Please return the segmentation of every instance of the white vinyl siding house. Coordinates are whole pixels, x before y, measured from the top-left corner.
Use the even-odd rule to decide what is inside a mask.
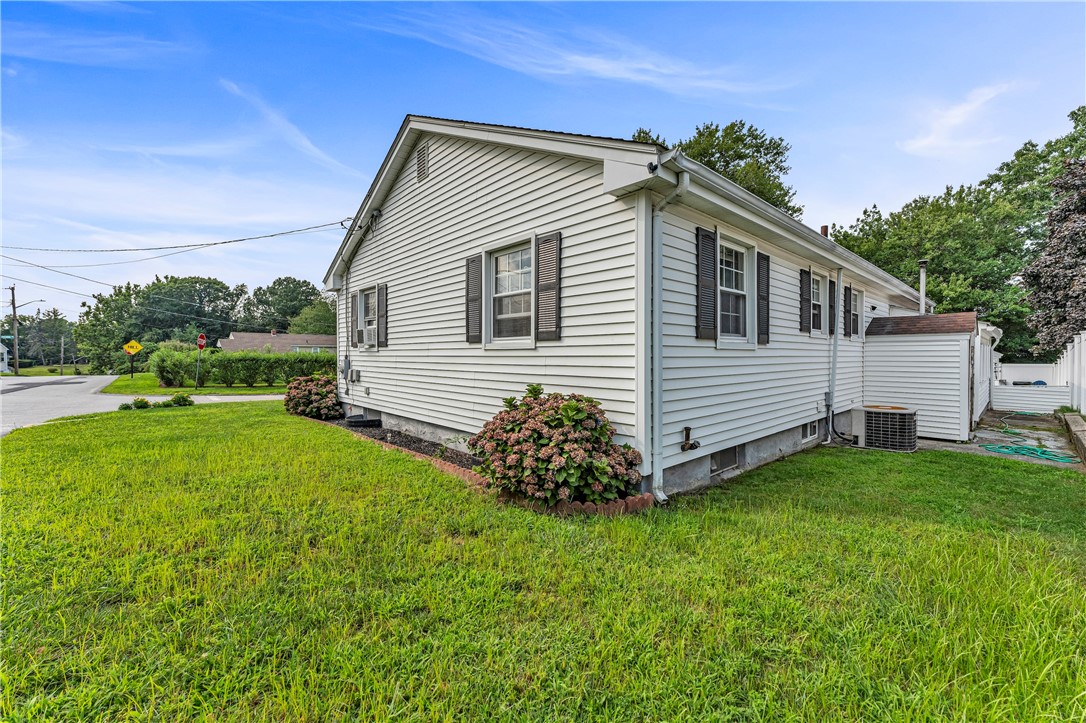
[[[584,393],[599,400],[616,427],[617,440],[635,445],[646,458],[641,468],[658,494],[707,484],[714,473],[742,469],[825,439],[833,348],[838,347],[833,407],[840,430],[848,432],[848,410],[864,401],[864,330],[871,319],[920,305],[916,291],[679,153],[636,142],[408,116],[325,277],[327,288],[338,293],[340,308],[340,397],[349,413],[380,417],[384,425],[448,443],[475,432],[501,408],[501,398],[522,394],[527,383],[540,383],[549,391]],[[684,452],[685,429],[698,444]]]
[[[340,354],[359,379],[358,383],[341,374],[340,395],[355,411],[378,410],[386,420],[397,418],[424,423],[450,438],[475,431],[501,408],[502,397],[521,394],[528,383],[541,383],[550,391],[582,392],[600,400],[623,436],[634,440],[637,351],[635,245],[637,226],[634,201],[600,194],[603,162],[441,134],[419,133],[428,150],[426,182],[418,181],[416,165],[408,162],[390,183],[379,217],[343,272],[343,286],[352,292],[372,289],[379,283],[387,286],[387,347],[342,346]],[[534,236],[558,229],[562,234],[561,341],[537,341],[532,335],[532,245]],[[465,258],[482,253],[487,260],[484,343],[465,343]],[[350,293],[340,293],[341,325],[349,324]],[[340,338],[350,338],[344,326]]]

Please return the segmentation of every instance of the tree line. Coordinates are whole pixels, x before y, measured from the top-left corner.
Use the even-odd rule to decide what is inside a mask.
[[[1086,105],[1069,113],[1073,128],[1068,134],[1041,144],[1029,140],[983,180],[956,188],[949,186],[939,195],[921,195],[889,214],[872,204],[852,225],[831,227],[831,239],[915,287],[919,284],[919,259],[929,259],[927,295],[936,303],[938,312],[973,311],[1005,331],[999,346],[1005,362],[1052,361],[1073,333],[1086,329],[1086,185]],[[723,126],[708,122],[697,127],[692,137],[673,144],[690,157],[799,219],[802,209],[794,203],[795,191],[784,182],[789,144],[739,120]],[[665,139],[642,127],[632,139],[667,146]]]
[[[74,338],[94,373],[124,367],[127,361],[121,345],[134,338],[146,348],[145,358],[149,357],[159,343],[170,340],[195,343],[199,334],[205,333],[210,348],[233,331],[264,332],[277,331],[312,334],[335,334],[335,304],[332,298],[322,293],[310,282],[290,277],[279,277],[267,286],[255,288],[250,295],[245,284],[232,286],[212,277],[156,277],[154,281],[145,285],[129,283],[117,286],[109,293],[95,294],[92,302],[83,302],[79,319],[74,328]]]

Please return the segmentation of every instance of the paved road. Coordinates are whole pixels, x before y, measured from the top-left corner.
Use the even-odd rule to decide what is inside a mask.
[[[67,377],[0,377],[0,437],[17,428],[39,424],[58,417],[116,410],[120,402],[129,401],[136,395],[99,394],[100,390],[109,384],[116,376],[99,376],[84,375]],[[234,402],[282,399],[281,395],[197,395],[192,397],[196,403]],[[166,399],[171,395],[147,395],[148,399],[154,401]]]

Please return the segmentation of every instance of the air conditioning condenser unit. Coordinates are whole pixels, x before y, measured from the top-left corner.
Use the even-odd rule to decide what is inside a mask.
[[[917,450],[917,424],[916,409],[898,405],[884,404],[870,404],[852,409],[852,431],[857,447],[889,451],[912,452]]]

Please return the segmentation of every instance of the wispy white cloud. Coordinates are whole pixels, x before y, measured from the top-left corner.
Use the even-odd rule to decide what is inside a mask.
[[[181,42],[148,38],[143,36],[63,29],[46,25],[9,21],[3,24],[3,45],[2,52],[3,56],[78,65],[116,67],[138,66],[188,54],[194,49]]]
[[[440,14],[417,11],[406,11],[379,22],[360,20],[359,25],[390,34],[417,39],[462,53],[501,67],[545,79],[594,79],[624,82],[650,87],[680,96],[697,96],[709,93],[755,93],[783,89],[792,83],[750,78],[740,67],[702,64],[662,54],[623,37],[599,31],[564,27],[562,33],[551,33],[504,19],[475,13],[452,14],[445,6]]]
[[[999,142],[1000,137],[986,137],[975,127],[987,104],[1012,89],[1013,85],[1007,83],[980,87],[972,90],[962,102],[942,108],[933,108],[926,116],[928,127],[926,132],[897,144],[900,149],[914,155],[932,157],[952,157],[964,155],[979,147]]]
[[[30,144],[26,138],[5,128],[0,130],[0,140],[2,140],[2,149],[4,154],[7,155],[26,147]]]
[[[159,156],[185,158],[205,158],[218,159],[239,154],[254,147],[260,143],[262,138],[258,136],[247,136],[217,140],[194,141],[187,143],[156,145],[125,144],[100,146],[100,150],[119,153],[126,153],[152,157]]]
[[[260,113],[265,120],[287,143],[327,168],[340,171],[360,178],[362,174],[331,157],[312,143],[308,136],[282,114],[270,106],[257,94],[243,90],[235,83],[227,79],[220,79],[221,86],[232,94],[244,100]]]

